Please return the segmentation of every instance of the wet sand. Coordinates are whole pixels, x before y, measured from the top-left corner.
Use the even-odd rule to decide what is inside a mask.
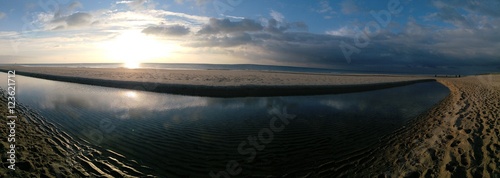
[[[0,71],[16,70],[16,74],[53,80],[84,84],[158,92],[176,94],[199,96],[224,97],[270,96],[305,95],[314,95],[356,92],[387,88],[406,85],[421,82],[434,81],[428,77],[408,76],[378,75],[340,75],[305,73],[273,72],[260,71],[210,70],[181,70],[147,69],[101,68],[69,68],[41,67],[1,66]]]
[[[152,170],[126,158],[110,150],[101,149],[97,147],[92,147],[84,140],[72,137],[66,133],[58,129],[56,125],[48,122],[37,113],[24,106],[17,104],[16,109],[17,115],[15,131],[15,150],[16,154],[15,171],[8,169],[7,155],[6,153],[9,149],[10,144],[5,138],[0,145],[0,149],[2,152],[2,164],[0,168],[0,177],[110,177],[147,177]],[[7,136],[9,131],[6,116],[12,116],[7,113],[6,98],[4,98],[4,91],[0,91],[0,112],[1,118],[5,120],[4,124],[0,124],[0,131],[2,136]]]
[[[6,139],[3,139],[0,145],[0,150],[2,150],[2,169],[0,169],[0,177],[34,177],[41,176],[54,177],[56,174],[64,177],[73,177],[79,172],[85,175],[84,170],[80,167],[73,167],[68,165],[66,157],[63,155],[58,154],[59,145],[54,144],[51,142],[53,133],[51,135],[41,128],[46,126],[39,125],[47,123],[36,123],[32,121],[28,121],[27,116],[21,113],[17,113],[18,119],[16,120],[15,147],[16,155],[15,172],[7,168],[11,163],[6,162],[8,156],[6,153],[11,143],[8,143]],[[8,114],[6,105],[7,101],[4,97],[0,97],[1,118],[5,120]],[[7,136],[9,131],[6,124],[2,123],[0,126],[0,131],[2,136]]]

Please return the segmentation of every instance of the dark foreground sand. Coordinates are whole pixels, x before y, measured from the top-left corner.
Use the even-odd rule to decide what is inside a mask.
[[[81,172],[85,176],[84,170],[80,167],[77,166],[73,167],[68,164],[65,156],[57,153],[57,148],[59,145],[51,143],[52,137],[44,131],[41,125],[38,125],[32,122],[28,122],[27,117],[20,113],[16,114],[18,118],[16,121],[15,146],[16,156],[15,171],[8,169],[9,163],[5,160],[9,159],[6,154],[9,150],[10,143],[8,143],[6,138],[9,134],[6,117],[8,115],[6,105],[7,101],[4,97],[0,97],[0,106],[1,110],[0,114],[3,122],[0,125],[0,130],[2,137],[2,141],[0,145],[2,164],[0,171],[0,177],[37,177],[42,176],[49,177],[53,177],[57,175],[66,177],[68,176],[73,177]]]
[[[475,76],[453,79],[437,79],[451,90],[451,94],[435,107],[428,112],[423,114],[405,127],[386,137],[381,139],[378,146],[368,150],[360,150],[358,154],[346,160],[333,160],[311,171],[308,175],[314,177],[336,177],[340,176],[355,177],[491,177],[500,177],[500,145],[499,140],[500,118],[500,75],[489,75],[485,76]],[[102,151],[85,148],[85,144],[75,143],[69,135],[59,131],[51,123],[46,123],[34,114],[28,111],[21,113],[17,128],[18,138],[23,141],[18,143],[18,155],[17,172],[12,172],[7,169],[6,156],[7,144],[4,140],[0,148],[2,155],[2,165],[0,169],[0,177],[43,177],[39,175],[49,177],[77,177],[100,176],[106,177],[127,176],[140,176],[145,174],[143,170],[133,169],[140,166],[127,163],[120,155],[109,151]],[[2,117],[5,121],[6,109],[5,98],[0,101]],[[2,135],[7,135],[7,124],[0,124]],[[398,78],[399,82],[409,80]],[[295,80],[299,80],[301,76],[295,76]],[[277,81],[287,80],[278,77]]]
[[[110,150],[89,147],[87,143],[83,140],[73,138],[66,133],[58,129],[53,123],[49,123],[37,113],[19,104],[16,108],[18,118],[16,119],[15,136],[15,148],[16,156],[15,171],[8,169],[9,163],[7,162],[10,143],[8,143],[6,138],[9,131],[6,122],[0,123],[0,131],[3,139],[0,145],[1,156],[2,162],[0,168],[0,177],[81,177],[150,177],[147,173],[154,171],[137,163],[126,159],[126,158]],[[0,91],[0,117],[3,121],[7,121],[6,115],[11,116],[7,111],[6,105],[7,101],[4,95],[4,91]]]

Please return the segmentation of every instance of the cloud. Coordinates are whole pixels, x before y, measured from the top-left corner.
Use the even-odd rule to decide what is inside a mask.
[[[199,6],[205,4],[210,1],[214,1],[212,0],[175,0],[176,3],[181,4],[185,3],[186,2],[195,2],[195,4]]]
[[[70,13],[75,10],[84,6],[79,2],[78,1],[74,1],[64,8],[62,7],[57,9],[57,10],[54,14],[54,18],[58,18],[62,16],[64,15],[62,14],[66,14]]]
[[[66,22],[68,26],[79,26],[88,25],[90,24],[92,19],[92,15],[88,13],[79,12],[71,15],[66,18],[65,19]]]
[[[123,0],[121,1],[116,1],[115,4],[123,4],[127,5],[130,9],[135,10],[144,9],[144,4],[148,1],[146,0]]]
[[[276,11],[272,10],[271,10],[270,14],[272,18],[279,22],[284,22],[285,16],[280,13]]]
[[[352,55],[352,64],[348,64],[340,46],[343,41],[353,46],[357,34],[347,26],[320,34],[293,31],[294,26],[307,26],[307,24],[298,22],[281,24],[273,18],[263,25],[249,18],[242,21],[230,21],[226,19],[211,19],[209,23],[204,26],[187,46],[197,48],[208,48],[221,51],[225,51],[229,54],[239,55],[244,54],[246,58],[254,63],[265,61],[273,64],[321,67],[335,67],[341,66],[369,70],[393,70],[400,68],[438,72],[442,70],[453,68],[464,68],[481,65],[500,66],[500,61],[497,60],[500,56],[496,49],[500,49],[500,35],[496,34],[497,28],[484,28],[478,31],[472,31],[465,29],[442,29],[417,23],[415,19],[410,18],[404,29],[399,33],[382,30],[377,36],[371,37],[368,45]]]
[[[40,26],[44,28],[44,30],[64,30],[62,29],[81,27],[91,25],[93,22],[93,14],[86,12],[79,12],[75,10],[84,6],[78,1],[73,1],[66,6],[62,6],[52,13],[48,12],[41,12],[35,17],[37,17],[33,22],[36,26]]]
[[[472,12],[490,16],[495,17],[500,17],[500,11],[497,9],[500,9],[500,2],[496,0],[484,0],[480,1],[472,0],[467,1],[457,0],[435,0],[431,3],[439,9],[447,7],[457,8],[461,8]]]
[[[316,11],[316,12],[321,13],[335,13],[335,12],[331,6],[330,5],[328,1],[324,0],[323,0],[319,2],[320,6],[321,7],[317,10]]]
[[[265,31],[273,33],[281,33],[288,30],[307,31],[308,31],[308,25],[303,22],[290,22],[292,23],[284,22],[278,22],[277,20],[273,19],[269,19],[267,25],[264,29]]]
[[[0,12],[0,20],[6,17],[6,14],[2,12]]]
[[[248,19],[244,19],[240,21],[231,21],[228,19],[221,19],[211,18],[208,24],[204,25],[200,31],[197,33],[202,34],[208,34],[229,33],[242,32],[255,31],[259,31],[263,29],[262,25],[253,20]]]
[[[172,25],[170,26],[150,26],[141,31],[143,32],[142,33],[154,35],[165,36],[182,36],[186,35],[190,33],[190,29],[188,27],[181,25]]]
[[[330,5],[328,1],[324,0],[323,0],[319,2],[319,9],[314,10],[317,11],[315,12],[322,14],[326,14],[322,17],[325,19],[329,19],[333,18],[332,14],[336,14],[336,13]]]
[[[437,12],[428,14],[425,18],[432,20],[441,20],[451,24],[458,28],[481,28],[485,26],[493,26],[496,24],[491,24],[492,21],[489,19],[498,19],[500,16],[500,11],[497,10],[500,9],[500,2],[495,0],[473,1],[444,0],[437,0],[432,2],[432,5],[438,9]]]
[[[115,4],[128,4],[134,2],[132,1],[119,1],[115,2]]]
[[[83,7],[83,6],[80,2],[76,1],[73,2],[68,5],[68,9],[73,10],[74,9]]]
[[[457,9],[450,6],[444,5],[439,5],[440,3],[435,2],[436,6],[439,8],[438,12],[432,13],[426,16],[425,18],[428,19],[438,19],[452,24],[457,27],[464,28],[469,28],[473,27],[473,26],[472,22],[468,21],[466,18],[466,16],[459,13]]]
[[[213,18],[198,31],[197,39],[193,43],[189,43],[191,47],[231,47],[252,44],[257,44],[263,41],[271,39],[278,35],[288,31],[308,31],[308,26],[303,22],[281,23],[274,19],[269,19],[266,26],[263,25],[252,19],[245,19],[238,21],[231,21],[228,19],[217,19]]]
[[[201,38],[197,40],[199,41],[192,43],[187,44],[192,47],[208,47],[212,48],[217,47],[234,47],[243,45],[247,45],[253,42],[252,35],[248,34],[250,33],[240,32],[242,33],[225,34],[227,35],[219,36],[210,36],[206,38]]]
[[[52,30],[57,30],[64,29],[70,27],[78,27],[90,25],[92,22],[92,18],[93,16],[91,14],[83,12],[79,12],[66,16],[65,16],[54,19],[51,22],[57,26]]]
[[[359,10],[358,6],[357,6],[355,1],[353,0],[345,0],[339,5],[341,5],[341,9],[342,13],[347,14],[352,14],[358,12]]]

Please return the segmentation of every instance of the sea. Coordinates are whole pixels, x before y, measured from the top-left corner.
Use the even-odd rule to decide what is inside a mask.
[[[269,71],[294,72],[320,73],[339,74],[382,74],[405,75],[441,76],[447,76],[451,77],[457,75],[471,75],[496,72],[500,71],[500,68],[490,67],[478,67],[470,66],[459,68],[446,68],[412,67],[404,66],[394,67],[388,66],[384,67],[380,66],[380,67],[373,66],[371,67],[355,65],[356,64],[340,66],[335,68],[304,67],[271,65],[249,64],[206,64],[184,63],[141,63],[138,68],[151,69],[167,69],[190,70],[246,70]],[[60,64],[16,64],[14,65],[40,67],[64,67],[87,68],[125,68],[125,64],[121,63],[62,63]]]

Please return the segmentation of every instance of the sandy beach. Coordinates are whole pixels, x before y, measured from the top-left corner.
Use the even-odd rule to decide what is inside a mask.
[[[15,151],[16,153],[15,172],[7,168],[11,163],[2,161],[2,165],[0,169],[0,177],[103,177],[128,177],[147,176],[147,173],[137,170],[137,168],[144,168],[136,163],[128,161],[122,156],[110,150],[99,151],[90,147],[84,140],[79,141],[63,131],[59,130],[56,125],[47,121],[37,113],[24,106],[18,104],[16,108],[16,133]],[[0,114],[2,118],[6,118],[7,115],[12,116],[6,112],[6,107],[7,100],[4,96],[4,91],[0,91],[0,108],[2,108]],[[0,145],[0,150],[3,150],[2,160],[7,160],[7,152],[10,146],[8,142],[3,142]],[[8,135],[8,124],[0,124],[1,135]]]
[[[56,133],[49,134],[42,127],[46,127],[28,120],[26,115],[22,113],[17,113],[18,118],[16,121],[16,132],[17,136],[16,145],[16,153],[17,161],[15,164],[16,171],[12,171],[6,167],[11,164],[2,161],[2,169],[0,169],[0,177],[34,177],[41,176],[52,177],[57,176],[72,177],[81,173],[81,175],[88,175],[83,169],[82,167],[77,166],[73,167],[69,165],[65,156],[65,155],[58,154],[58,146],[60,149],[60,145],[54,144],[53,139],[55,139]],[[6,105],[7,101],[3,96],[0,99],[0,108],[2,108],[0,115],[5,119],[7,115]],[[3,153],[2,160],[6,160],[8,156],[4,153],[9,149],[9,142],[3,142],[0,145],[0,149]],[[8,135],[8,129],[6,124],[0,124],[2,135]]]
[[[428,112],[423,114],[412,123],[382,140],[379,147],[365,153],[361,158],[351,160],[343,166],[350,165],[357,168],[344,171],[340,175],[352,175],[356,174],[362,176],[366,175],[384,177],[490,177],[495,178],[500,176],[500,123],[499,119],[500,115],[500,75],[483,75],[481,76],[473,76],[457,79],[439,79],[438,81],[449,88],[451,92],[449,96]],[[332,175],[339,175],[339,169],[334,169]],[[327,170],[324,175],[330,175]]]
[[[305,73],[296,73],[253,71],[219,70],[181,70],[147,69],[103,68],[67,68],[41,67],[1,66],[0,71],[16,70],[16,74],[46,79],[76,83],[157,92],[201,96],[224,97],[266,96],[302,95],[343,93],[364,91],[376,89],[380,89],[434,80],[428,77],[410,76],[378,75],[340,75]]]
[[[499,75],[489,75],[487,76],[473,76],[461,78],[440,78],[436,80],[449,88],[451,92],[449,96],[432,109],[404,127],[380,140],[379,146],[369,150],[360,151],[358,155],[346,160],[335,161],[320,167],[309,175],[324,177],[338,176],[373,177],[377,176],[392,177],[500,177],[500,147],[499,142],[500,92]],[[340,88],[344,91],[356,91],[361,87],[389,87],[430,80],[421,77],[381,76],[341,76],[317,74],[299,74],[249,71],[217,71],[184,71],[109,69],[30,68],[16,67],[16,74],[66,81],[75,80],[80,83],[108,86],[102,82],[114,83],[120,88],[129,88],[129,83],[138,84],[141,90],[156,91],[148,88],[161,88],[181,85],[185,90],[187,85],[195,85],[196,90],[189,90],[189,94],[196,94],[207,88],[215,90],[224,87],[233,89],[240,96],[242,86],[266,86],[271,88],[258,88],[263,89],[287,88],[304,90],[300,86],[312,86],[321,88],[315,92],[325,91],[320,87],[326,86],[330,89]],[[114,152],[105,153],[94,150],[87,150],[86,154],[80,153],[84,146],[68,142],[68,135],[55,130],[55,126],[45,123],[33,113],[25,111],[19,114],[20,119],[19,135],[25,140],[19,144],[19,171],[15,173],[20,176],[45,175],[49,177],[61,176],[66,177],[96,175],[110,176],[115,175],[141,175],[144,174],[119,161],[115,164],[109,164],[108,157],[119,158]],[[0,173],[4,177],[10,174],[5,168]],[[61,146],[74,151],[73,153],[63,152]],[[6,133],[6,124],[1,124],[1,131]],[[1,108],[5,108],[5,98],[1,100]],[[5,143],[1,145],[3,150],[8,149]],[[6,108],[1,110],[4,118]],[[154,86],[149,86],[152,78]],[[290,94],[304,94],[297,92],[291,92]],[[69,155],[77,155],[68,160]]]

